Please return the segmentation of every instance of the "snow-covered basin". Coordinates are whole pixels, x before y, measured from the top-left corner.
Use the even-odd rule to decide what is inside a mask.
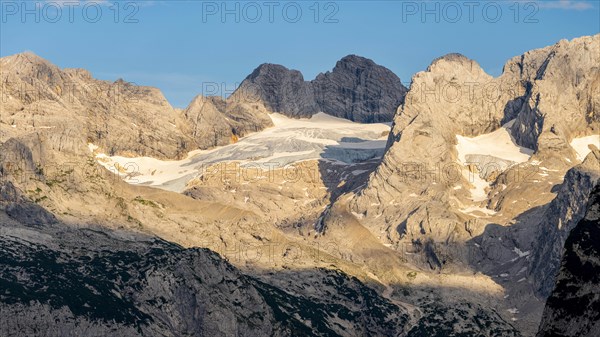
[[[474,137],[468,137],[457,135],[457,143],[456,147],[460,163],[464,165],[463,174],[470,182],[474,187],[471,191],[471,197],[473,201],[483,201],[488,197],[485,188],[489,187],[489,183],[480,178],[478,174],[474,174],[468,171],[466,157],[468,155],[486,155],[518,163],[527,162],[534,151],[528,148],[520,146],[515,142],[510,133],[509,129],[515,121],[513,119],[498,129],[490,133],[481,135]]]
[[[189,153],[186,159],[175,161],[161,160],[148,157],[129,158],[118,156],[108,156],[102,153],[96,155],[98,161],[108,169],[119,173],[127,183],[148,185],[168,190],[180,192],[184,190],[187,182],[197,176],[206,166],[221,162],[239,162],[242,166],[246,165],[254,167],[264,165],[265,169],[280,167],[302,161],[325,158],[349,164],[363,160],[381,157],[384,152],[390,127],[389,123],[362,124],[320,113],[306,119],[293,119],[277,113],[269,114],[275,126],[240,139],[237,143],[208,150],[198,150]],[[90,144],[90,151],[98,150],[94,145]]]
[[[594,145],[600,149],[600,135],[592,135],[583,137],[575,138],[570,142],[571,147],[576,151],[578,160],[583,161],[587,155],[592,151],[589,149],[588,145]]]

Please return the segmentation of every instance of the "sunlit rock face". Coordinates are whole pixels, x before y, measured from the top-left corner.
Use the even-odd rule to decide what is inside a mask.
[[[598,105],[591,104],[598,98],[592,93],[599,88],[600,35],[559,42],[553,46],[528,52],[508,61],[501,76],[494,78],[486,74],[477,63],[462,55],[452,54],[434,60],[427,70],[414,76],[404,104],[399,107],[382,162],[367,184],[349,203],[352,212],[365,215],[360,221],[377,235],[383,235],[382,241],[393,244],[404,238],[409,241],[433,239],[441,241],[468,239],[471,235],[464,231],[467,219],[458,209],[482,207],[505,216],[494,221],[507,222],[518,214],[522,204],[510,205],[519,195],[529,195],[531,188],[548,193],[553,184],[545,178],[557,179],[582,158],[570,144],[573,139],[599,133]],[[405,236],[398,228],[410,223],[419,224],[432,223],[434,227],[408,231],[416,235]],[[531,201],[527,208],[542,205],[550,200]],[[497,134],[502,128],[506,137]],[[531,178],[524,182],[524,176]]]
[[[359,222],[384,244],[401,252],[411,247],[406,259],[422,269],[439,271],[472,268],[490,276],[510,289],[506,302],[510,303],[515,323],[530,334],[535,333],[527,322],[537,322],[541,314],[541,307],[534,296],[546,297],[552,288],[562,245],[569,230],[581,216],[589,191],[598,177],[596,148],[600,124],[596,92],[600,87],[600,35],[559,42],[552,46],[528,52],[507,62],[501,76],[495,78],[486,74],[477,63],[462,55],[450,54],[433,61],[427,70],[414,75],[410,90],[397,112],[382,162],[363,187],[345,198],[340,198],[341,210],[353,213]],[[329,213],[321,228],[327,228],[327,220],[339,215]],[[579,164],[583,165],[567,174],[569,170]]]
[[[553,289],[567,235],[585,215],[587,199],[599,176],[597,89],[599,35],[566,41],[511,59],[497,79],[486,74],[476,62],[456,53],[444,56],[416,75],[405,98],[397,78],[367,60],[353,56],[342,59],[333,70],[308,83],[300,73],[275,65],[262,65],[228,99],[197,96],[185,110],[170,109],[156,89],[94,80],[83,70],[61,70],[29,54],[1,59],[3,83],[25,83],[45,84],[39,95],[27,95],[11,85],[0,121],[0,238],[3,246],[0,280],[11,293],[0,294],[1,328],[35,334],[23,326],[61,336],[65,334],[130,335],[322,335],[533,336],[537,332],[546,297]],[[122,85],[132,89],[137,102],[114,103],[108,91]],[[275,253],[260,259],[243,259],[237,247],[266,247]],[[80,81],[71,101],[64,93],[67,81]],[[295,252],[310,252],[324,244],[335,249],[295,258]],[[583,327],[587,312],[582,317],[567,316]],[[391,121],[389,111],[399,105],[391,124],[370,122]],[[220,166],[222,171],[207,171],[203,164]],[[219,252],[221,257],[206,250],[185,247],[207,247]],[[284,168],[302,169],[298,177]],[[89,85],[101,86],[98,95]]]
[[[120,80],[113,82],[95,80],[88,71],[81,69],[62,69],[32,53],[24,53],[2,58],[0,64],[2,70],[3,112],[0,118],[0,125],[6,134],[3,138],[7,139],[14,135],[37,132],[47,134],[57,150],[70,152],[85,151],[84,145],[91,142],[100,146],[108,153],[128,155],[151,156],[161,158],[175,158],[183,156],[191,149],[191,140],[177,130],[178,115],[158,89],[140,86]]]

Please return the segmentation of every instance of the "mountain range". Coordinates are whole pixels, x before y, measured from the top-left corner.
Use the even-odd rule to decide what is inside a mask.
[[[360,56],[350,55],[340,59],[332,70],[306,82],[300,72],[269,63],[258,66],[229,97],[197,97],[184,109],[173,108],[159,90],[122,81],[99,81],[84,69],[61,69],[31,52],[1,58],[2,105],[0,119],[0,334],[19,336],[202,336],[291,336],[594,336],[597,325],[597,248],[592,239],[598,228],[597,214],[600,165],[600,35],[582,37],[525,53],[507,61],[500,76],[493,77],[465,55],[449,54],[433,60],[427,69],[414,75],[408,89],[392,71]]]

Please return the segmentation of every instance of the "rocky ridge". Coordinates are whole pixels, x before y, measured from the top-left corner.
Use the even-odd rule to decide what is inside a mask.
[[[485,207],[497,213],[505,212],[506,219],[519,214],[506,208],[516,189],[521,193],[531,186],[506,176],[516,169],[514,165],[495,174],[484,200],[479,202],[471,195],[463,193],[473,188],[474,178],[464,173],[465,169],[458,160],[456,135],[475,137],[496,130],[508,121],[514,119],[509,129],[516,143],[537,149],[527,162],[522,164],[521,171],[531,168],[532,173],[543,173],[539,167],[565,172],[577,161],[574,150],[568,144],[576,136],[597,134],[599,127],[598,112],[595,105],[588,103],[597,98],[592,93],[599,88],[598,54],[593,52],[600,49],[599,36],[578,38],[570,42],[561,41],[555,46],[529,52],[508,62],[502,75],[498,78],[490,77],[474,62],[461,55],[450,54],[434,61],[426,71],[415,75],[405,103],[399,108],[388,142],[388,148],[378,169],[372,174],[368,183],[351,202],[352,211],[364,215],[363,224],[379,235],[380,231],[385,237],[384,242],[395,243],[401,238],[400,224],[421,226],[424,233],[405,238],[411,240],[430,238],[439,242],[464,239],[472,235],[463,229],[466,217],[455,209],[468,204]],[[549,103],[546,110],[541,111],[545,95],[551,100],[570,98],[573,107],[566,118],[560,114],[565,110]],[[482,86],[495,86],[506,89],[498,91],[499,95],[492,100],[485,97]],[[535,139],[527,140],[526,130],[542,125]],[[564,81],[561,74],[567,73],[581,74],[570,81]],[[572,54],[578,54],[568,64],[558,60]],[[397,199],[412,193],[416,194],[414,198]],[[573,89],[557,88],[559,84]],[[521,60],[520,67],[515,66],[517,60]],[[531,90],[537,90],[540,94],[531,94]],[[408,232],[420,233],[419,229]],[[542,150],[551,147],[553,151]],[[552,147],[560,143],[560,148]]]
[[[192,150],[205,149],[234,142],[238,138],[271,126],[271,122],[265,112],[256,104],[243,104],[214,97],[206,98],[198,95],[183,113],[173,108],[158,89],[140,86],[120,80],[113,82],[95,80],[88,71],[81,69],[62,69],[31,53],[24,53],[2,58],[0,65],[3,101],[0,123],[5,138],[26,132],[44,132],[54,137],[62,137],[71,142],[71,148],[76,143],[91,143],[102,149],[105,153],[130,157],[145,156],[166,159],[184,158]]]
[[[600,184],[597,184],[590,193],[584,216],[570,232],[566,241],[559,272],[556,278],[556,283],[546,303],[545,309],[537,336],[541,337],[548,336],[595,336],[600,328],[600,301],[598,297],[600,280],[600,244],[597,239],[600,234]]]
[[[284,312],[290,313],[307,299],[297,299],[297,293],[316,291],[317,299],[330,296],[295,281],[304,278],[328,279],[312,267],[336,268],[355,276],[385,299],[407,309],[405,314],[392,319],[393,324],[407,321],[405,332],[412,336],[421,334],[451,336],[459,330],[476,335],[533,335],[540,319],[546,295],[554,277],[544,270],[557,270],[562,241],[583,213],[585,193],[597,180],[598,152],[592,147],[581,165],[570,143],[575,138],[598,133],[598,112],[593,93],[598,90],[598,36],[582,38],[527,53],[508,62],[502,77],[489,77],[475,62],[455,53],[435,60],[427,70],[414,76],[410,92],[396,115],[383,160],[372,174],[373,162],[356,176],[347,167],[329,183],[320,174],[310,186],[279,179],[250,186],[254,205],[238,192],[243,183],[208,182],[215,193],[196,188],[187,191],[188,196],[126,184],[100,167],[87,147],[87,138],[57,129],[12,127],[12,120],[0,124],[0,179],[7,180],[23,191],[23,198],[6,205],[7,216],[21,224],[44,223],[51,225],[61,222],[78,227],[96,224],[152,234],[187,247],[210,247],[227,257],[240,244],[269,246],[282,241],[303,249],[327,242],[336,244],[326,259],[288,259],[295,252],[289,246],[277,255],[284,261],[270,262],[231,259],[234,265],[266,285],[255,284],[255,289],[285,289],[286,295],[274,290],[270,298],[279,299]],[[235,104],[247,104],[243,109],[272,111],[261,101],[234,100],[226,108],[220,99],[200,99],[189,106],[185,115],[201,124],[181,131],[185,135],[194,134],[209,146],[221,144],[203,124],[204,116],[224,126],[211,131],[226,143],[235,139],[233,116],[249,116],[232,110]],[[468,163],[461,162],[457,136],[476,137],[505,130],[527,158],[523,161],[506,158],[499,153],[467,153]],[[294,94],[299,87],[282,94],[280,106],[294,110]],[[337,318],[327,318],[328,329],[339,324],[360,331],[353,318],[340,323]],[[323,173],[338,168],[320,160],[315,166]],[[298,84],[298,74],[273,78]],[[339,291],[329,287],[333,280],[316,283],[331,293]],[[501,89],[491,100],[488,86]],[[552,233],[546,241],[536,239],[543,233]],[[369,330],[385,335],[392,330]],[[16,122],[29,120],[24,113]],[[6,188],[5,196],[15,195]],[[564,91],[564,102],[557,98]]]
[[[379,122],[390,122],[398,106],[402,103],[407,90],[396,75],[388,69],[375,63],[371,60],[354,55],[349,55],[339,60],[331,72],[321,73],[313,81],[305,81],[303,76],[298,70],[291,70],[281,65],[269,64],[264,64],[255,69],[241,84],[239,89],[232,96],[242,95],[250,92],[259,97],[269,111],[281,113],[295,118],[308,117],[316,113],[321,112],[358,122],[368,123]]]
[[[251,133],[260,131],[272,125],[268,112],[283,112],[295,117],[307,117],[321,111],[332,115],[362,122],[390,121],[393,113],[402,100],[406,90],[392,72],[367,59],[351,55],[340,60],[332,72],[321,74],[312,82],[305,82],[298,71],[291,71],[282,66],[266,64],[260,66],[244,80],[238,89],[228,98],[198,96],[182,111],[173,108],[158,89],[136,85],[120,79],[114,82],[97,80],[85,69],[62,69],[32,53],[28,52],[2,58],[0,63],[3,103],[0,124],[5,124],[0,132],[6,133],[5,138],[25,132],[59,129],[67,139],[80,138],[99,147],[107,154],[131,157],[146,156],[163,159],[183,158],[191,151],[230,144]]]
[[[48,212],[30,201],[10,182],[0,184],[0,238],[2,263],[0,267],[0,283],[4,292],[0,295],[0,331],[1,335],[22,336],[38,335],[43,331],[43,336],[79,336],[83,335],[142,336],[154,335],[169,336],[189,335],[232,336],[285,336],[299,334],[318,336],[346,335],[346,330],[372,335],[401,335],[407,327],[409,316],[404,308],[384,298],[355,278],[335,270],[314,269],[303,276],[312,278],[310,283],[294,284],[294,290],[278,287],[258,278],[245,275],[209,249],[186,249],[158,238],[126,230],[111,230],[96,226],[75,226],[49,220]],[[11,213],[11,206],[16,204],[29,209],[27,213]],[[368,305],[369,311],[361,310]],[[324,295],[334,293],[334,297]]]
[[[534,333],[529,323],[538,321],[542,309],[532,292],[544,299],[552,285],[554,265],[561,255],[553,253],[550,260],[544,251],[554,251],[563,244],[565,235],[573,222],[557,238],[557,242],[544,249],[545,241],[535,242],[541,233],[530,228],[541,228],[538,217],[554,212],[563,212],[557,218],[576,220],[585,199],[581,197],[591,188],[599,172],[597,154],[593,151],[584,162],[586,175],[593,178],[579,180],[565,173],[579,161],[570,143],[574,138],[599,134],[600,124],[596,92],[600,89],[600,35],[559,42],[553,46],[531,51],[507,61],[502,76],[495,78],[486,74],[477,63],[460,54],[450,54],[434,60],[427,70],[416,74],[403,104],[398,109],[382,162],[361,190],[349,195],[348,210],[357,217],[358,221],[383,243],[399,251],[410,249],[409,261],[420,269],[451,273],[466,267],[481,271],[507,285],[507,289],[520,287],[519,283],[527,280],[534,285],[519,294],[526,303],[515,304],[515,322],[528,334]],[[463,163],[459,158],[457,137],[476,137],[497,131],[502,126],[507,130],[516,146],[532,152],[524,162],[507,164],[501,153],[491,148],[487,156],[475,155],[475,162]],[[566,188],[572,188],[574,193],[550,204],[558,192],[552,188],[564,179]],[[530,276],[524,278],[516,275],[523,268],[532,268]],[[340,214],[329,213],[323,227],[326,234],[327,224]],[[484,258],[472,266],[472,257],[479,255],[482,249]],[[541,263],[530,267],[524,260],[531,260]],[[495,171],[489,173],[490,162]],[[514,275],[508,272],[515,265]],[[486,237],[493,241],[478,241]]]

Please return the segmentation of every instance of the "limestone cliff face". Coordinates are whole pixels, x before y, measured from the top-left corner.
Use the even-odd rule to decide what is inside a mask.
[[[497,129],[503,116],[503,110],[496,104],[485,99],[479,90],[474,97],[465,83],[486,83],[493,78],[486,74],[477,63],[461,55],[451,54],[435,60],[426,71],[415,75],[404,103],[397,112],[388,143],[388,149],[378,169],[371,176],[367,185],[350,204],[355,213],[365,214],[363,223],[374,232],[384,234],[384,241],[398,242],[401,236],[407,235],[412,240],[425,240],[446,241],[452,236],[465,234],[460,225],[461,219],[453,212],[450,202],[449,186],[463,182],[460,172],[454,172],[457,155],[454,149],[457,135],[477,135]]]
[[[254,92],[261,100],[269,111],[282,113],[292,117],[309,117],[318,112],[324,112],[331,115],[359,122],[386,122],[391,121],[396,109],[402,102],[407,90],[396,75],[387,68],[377,65],[371,60],[353,55],[340,59],[332,71],[320,74],[313,81],[305,81],[301,73],[296,70],[291,70],[280,65],[264,64],[255,69],[242,83],[237,91],[232,96],[243,96]]]
[[[599,35],[579,38],[570,41],[563,40],[552,46],[528,52],[512,59],[505,65],[503,77],[522,81],[526,93],[520,98],[523,103],[512,130],[517,142],[527,147],[536,149],[545,155],[568,156],[571,152],[568,141],[585,133],[590,125],[598,125],[600,119],[599,98],[597,94],[600,90],[600,48]]]
[[[433,61],[427,70],[416,74],[403,105],[398,109],[388,143],[388,148],[379,167],[371,176],[368,183],[356,196],[350,204],[351,210],[365,217],[360,221],[387,242],[394,243],[407,233],[409,241],[434,239],[442,241],[465,238],[465,228],[482,220],[466,218],[456,209],[469,204],[479,207],[490,207],[493,212],[505,212],[512,217],[507,202],[516,197],[526,195],[540,186],[539,194],[549,192],[551,186],[533,183],[526,184],[506,178],[508,164],[497,159],[498,165],[507,169],[492,174],[483,172],[491,185],[482,201],[476,202],[466,200],[463,191],[473,188],[473,183],[461,173],[457,163],[456,136],[478,136],[498,129],[501,125],[514,120],[508,127],[516,143],[536,150],[529,162],[523,165],[530,169],[539,171],[538,164],[543,161],[545,167],[563,173],[578,162],[569,143],[575,137],[597,134],[600,129],[598,105],[594,105],[600,71],[600,35],[558,42],[555,46],[529,52],[508,62],[502,75],[496,79],[488,75],[475,62],[459,54],[450,54]]]
[[[179,132],[176,127],[178,116],[159,90],[154,88],[138,86],[121,80],[110,82],[93,79],[88,71],[77,69],[61,69],[47,61],[31,53],[24,53],[2,58],[0,62],[3,97],[3,106],[0,118],[0,125],[4,129],[3,138],[35,132],[51,133],[55,137],[61,135],[84,144],[88,141],[99,146],[108,154],[151,156],[161,158],[175,158],[184,156],[190,149],[192,144],[189,138]]]
[[[233,97],[229,99],[223,99],[219,97],[209,97],[197,96],[183,112],[183,121],[181,125],[182,132],[190,137],[197,148],[204,149],[231,144],[237,141],[237,139],[251,133],[260,131],[269,126],[272,126],[272,122],[267,113],[263,105],[259,102],[251,102],[243,103],[237,102],[238,97]]]
[[[600,35],[559,42],[553,46],[531,51],[508,61],[501,76],[495,78],[485,73],[477,63],[459,54],[450,54],[434,60],[427,70],[414,75],[410,90],[396,114],[383,159],[366,184],[354,194],[342,198],[358,221],[383,243],[400,252],[408,251],[407,262],[423,270],[476,270],[506,284],[509,305],[520,312],[514,323],[526,334],[532,334],[541,314],[541,306],[535,296],[543,299],[550,292],[561,255],[560,250],[568,232],[582,215],[587,195],[600,173],[597,152],[593,151],[579,168],[569,171],[580,162],[570,144],[574,138],[598,135],[600,128],[597,91],[600,75]],[[529,153],[521,163],[502,159],[501,149],[492,144],[488,153],[465,153],[470,165],[460,162],[457,137],[475,137],[498,131],[501,127],[508,132],[522,153]],[[320,227],[325,229],[339,215],[330,212]],[[483,164],[494,163],[494,170],[490,171]]]
[[[555,285],[547,301],[537,337],[551,336],[574,336],[589,337],[596,336],[600,328],[600,300],[597,296],[600,292],[600,242],[598,238],[600,234],[600,186],[598,183],[590,194],[584,216],[569,233],[564,248],[564,253]]]

